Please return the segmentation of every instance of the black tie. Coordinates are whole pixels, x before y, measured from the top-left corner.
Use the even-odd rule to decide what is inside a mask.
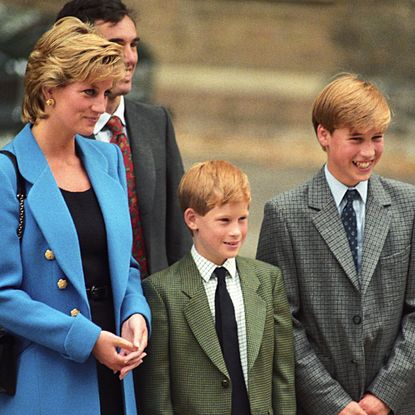
[[[344,198],[347,202],[341,214],[341,219],[345,228],[346,234],[352,254],[353,259],[357,272],[359,269],[358,263],[357,242],[357,224],[356,215],[355,211],[353,207],[353,201],[359,197],[359,194],[357,190],[348,190],[345,194]]]
[[[248,415],[250,414],[248,397],[241,364],[238,337],[237,326],[233,304],[226,286],[225,277],[227,273],[226,268],[220,267],[214,271],[218,281],[215,296],[215,325],[225,362],[231,380],[232,390],[232,415]]]

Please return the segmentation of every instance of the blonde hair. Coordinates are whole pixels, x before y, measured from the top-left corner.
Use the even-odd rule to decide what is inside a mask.
[[[323,89],[314,101],[312,113],[312,123],[316,132],[319,123],[332,134],[335,129],[347,127],[359,131],[366,131],[371,128],[375,128],[382,132],[386,131],[391,121],[391,112],[387,100],[380,90],[376,87],[374,83],[360,79],[356,74],[343,73],[339,75]]]
[[[125,71],[122,47],[106,40],[95,32],[93,27],[73,17],[65,17],[56,22],[37,42],[29,57],[26,70],[24,86],[25,92],[22,108],[22,121],[34,123],[38,119],[47,118],[45,111],[45,99],[43,88],[63,87],[75,82],[94,81],[94,82],[111,79],[115,82],[124,77]]]
[[[238,168],[229,162],[221,160],[213,160],[194,164],[184,175],[180,183],[178,192],[181,207],[184,213],[186,209],[191,208],[198,214],[203,216],[216,206],[220,206],[232,202],[245,202],[249,204],[251,200],[251,193],[248,179],[246,174]]]

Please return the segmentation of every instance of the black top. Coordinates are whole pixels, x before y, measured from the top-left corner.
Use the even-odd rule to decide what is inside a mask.
[[[72,217],[78,236],[86,288],[97,287],[106,294],[96,299],[90,297],[89,301],[93,322],[104,330],[115,333],[114,308],[108,259],[107,238],[105,224],[99,204],[92,187],[85,192],[72,192],[60,189]],[[116,375],[108,368],[97,362],[97,367],[100,396],[101,415],[123,415],[123,401],[121,389],[121,383]]]

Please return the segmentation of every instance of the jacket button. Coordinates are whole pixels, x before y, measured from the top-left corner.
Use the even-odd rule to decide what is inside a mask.
[[[70,314],[72,317],[76,317],[80,312],[77,308],[75,308],[71,310]]]
[[[60,279],[57,281],[57,285],[60,290],[62,290],[66,289],[68,285],[68,281],[65,279]]]
[[[357,315],[353,316],[353,320],[352,318],[354,324],[359,325],[362,321],[362,320],[361,316]]]
[[[222,387],[224,388],[228,388],[229,386],[229,381],[227,379],[223,379],[221,382]]]
[[[55,256],[52,250],[48,249],[47,249],[44,254],[44,255],[46,259],[46,260],[51,261],[55,259]]]

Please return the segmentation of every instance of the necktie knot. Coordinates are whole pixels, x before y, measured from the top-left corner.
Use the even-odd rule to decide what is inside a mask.
[[[344,196],[345,199],[348,203],[358,199],[360,197],[358,191],[355,189],[350,189],[348,190],[347,190]]]
[[[213,272],[219,280],[219,278],[220,278],[224,280],[228,271],[227,272],[225,267],[217,267]]]
[[[109,120],[108,120],[106,124],[107,128],[111,131],[112,134],[119,134],[123,132],[123,126],[121,120],[118,116],[111,116]]]
[[[221,283],[225,281],[225,278],[227,274],[227,270],[223,267],[217,267],[214,271],[214,273],[218,280],[218,284],[220,281]]]

